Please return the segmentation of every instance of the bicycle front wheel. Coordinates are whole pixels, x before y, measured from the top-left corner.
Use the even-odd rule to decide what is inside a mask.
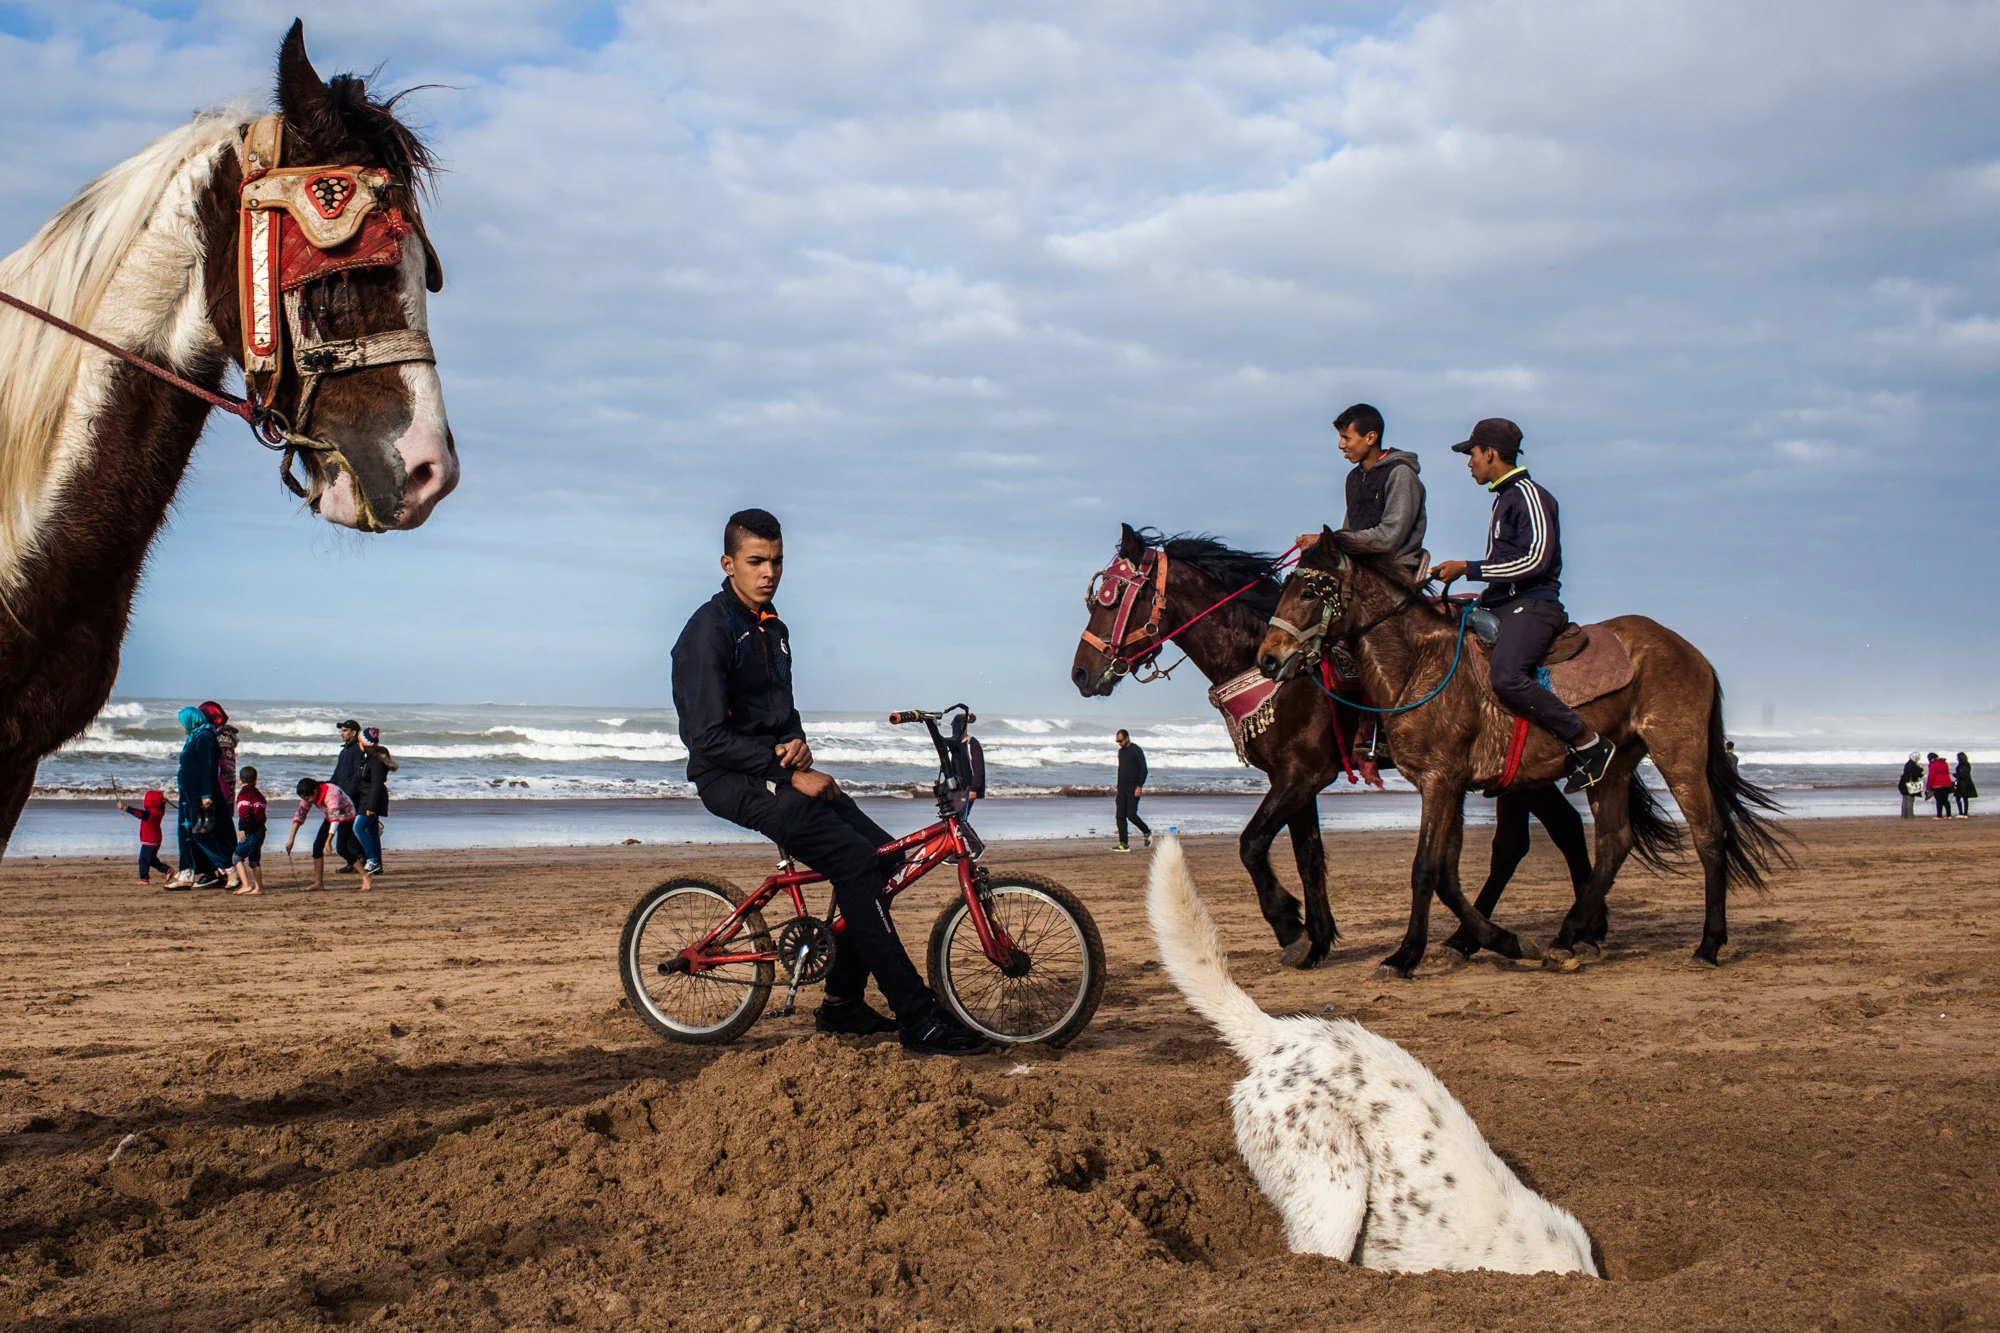
[[[992,919],[1030,960],[1026,972],[1010,977],[985,956],[971,914],[962,897],[947,905],[932,930],[927,959],[931,986],[959,1020],[995,1041],[1011,1044],[1034,1043],[1059,1046],[1068,1042],[1090,1022],[1101,1000],[1105,982],[1105,954],[1092,915],[1072,893],[1052,880],[1029,874],[995,875],[989,882]]]
[[[620,943],[620,969],[626,995],[634,1010],[652,1029],[673,1040],[697,1044],[719,1044],[734,1040],[755,1022],[766,1005],[775,973],[770,962],[729,964],[693,973],[662,973],[660,969],[713,929],[744,901],[743,892],[725,881],[683,876],[662,884],[644,894],[628,918]],[[727,948],[732,952],[764,951],[773,947],[760,911],[745,915],[741,930]]]

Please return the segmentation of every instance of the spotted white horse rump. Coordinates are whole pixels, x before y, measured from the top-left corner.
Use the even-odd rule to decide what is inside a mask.
[[[1211,919],[1197,893],[1177,839],[1168,837],[1154,851],[1148,895],[1148,914],[1163,964],[1179,990],[1250,1066],[1231,1097],[1238,1148],[1283,1221],[1293,1252],[1323,1254],[1383,1271],[1475,1270],[1596,1273],[1589,1236],[1574,1216],[1530,1191],[1490,1149],[1471,1118],[1432,1073],[1401,1047],[1351,1021],[1270,1017],[1233,981]]]

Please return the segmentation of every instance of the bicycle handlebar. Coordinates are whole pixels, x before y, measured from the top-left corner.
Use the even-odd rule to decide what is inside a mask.
[[[888,716],[888,722],[892,725],[901,725],[914,722],[934,723],[942,720],[954,712],[963,713],[966,724],[976,721],[976,717],[964,703],[956,703],[941,711],[931,711],[915,709],[893,711]]]

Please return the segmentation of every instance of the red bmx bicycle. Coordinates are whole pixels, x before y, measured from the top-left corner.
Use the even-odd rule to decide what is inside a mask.
[[[941,771],[934,786],[939,822],[881,847],[881,855],[905,857],[885,885],[890,899],[940,864],[955,865],[960,891],[933,925],[926,956],[929,984],[959,1020],[997,1042],[1062,1045],[1088,1025],[1103,995],[1106,956],[1093,917],[1068,889],[1039,875],[995,872],[979,864],[985,848],[968,821],[969,809],[984,790],[984,762],[978,743],[966,733],[975,716],[959,703],[940,713],[911,710],[889,714],[891,724],[923,722],[936,746]],[[675,1041],[706,1044],[731,1042],[762,1014],[782,968],[787,989],[778,1016],[794,1013],[798,989],[826,978],[845,928],[830,902],[825,918],[811,914],[803,890],[826,877],[795,865],[781,847],[778,871],[748,896],[727,881],[691,876],[673,878],[645,893],[628,917],[620,945],[620,969],[626,994],[635,1011],[656,1031]],[[792,913],[774,933],[763,913],[783,893]]]

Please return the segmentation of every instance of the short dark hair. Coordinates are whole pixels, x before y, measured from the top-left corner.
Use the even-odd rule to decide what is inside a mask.
[[[1115,739],[1120,738],[1129,739],[1129,734],[1127,730],[1120,728],[1115,734]]]
[[[723,537],[724,555],[733,555],[747,536],[769,541],[782,540],[782,527],[775,516],[762,508],[751,508],[734,512],[726,522]]]
[[[1381,413],[1374,406],[1364,403],[1358,403],[1348,408],[1335,418],[1334,425],[1337,431],[1351,426],[1357,435],[1364,436],[1374,432],[1380,441],[1384,434],[1385,426]]]
[[[320,781],[312,778],[301,778],[298,783],[295,790],[301,798],[310,799],[318,796],[321,786]]]
[[[254,785],[258,777],[258,770],[253,766],[244,766],[240,771],[240,780],[247,785]]]

